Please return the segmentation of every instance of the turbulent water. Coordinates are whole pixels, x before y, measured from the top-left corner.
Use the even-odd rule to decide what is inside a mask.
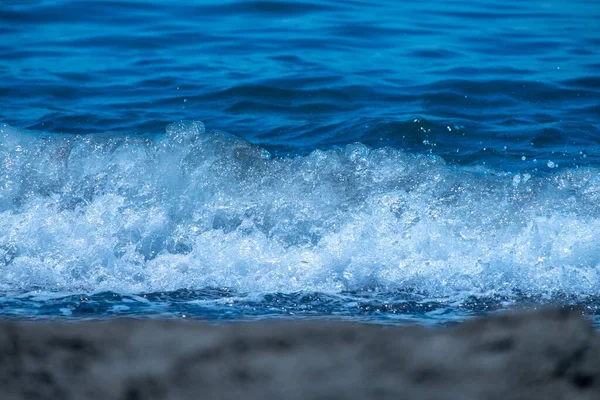
[[[445,323],[504,308],[561,303],[595,317],[600,300],[600,10],[592,1],[478,3],[446,2],[377,5],[359,2],[183,2],[167,6],[162,2],[7,1],[0,10],[0,202],[0,316],[22,318],[95,318],[119,315],[203,318],[211,320],[267,318],[342,318],[383,323],[404,322]]]

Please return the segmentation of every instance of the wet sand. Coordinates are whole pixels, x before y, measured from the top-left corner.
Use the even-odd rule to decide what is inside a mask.
[[[197,322],[136,320],[127,319],[95,322],[0,322],[0,399],[111,399],[130,400],[155,399],[510,399],[600,399],[600,337],[586,318],[563,309],[522,312],[483,318],[446,328],[390,327],[344,322],[249,322],[218,326]]]

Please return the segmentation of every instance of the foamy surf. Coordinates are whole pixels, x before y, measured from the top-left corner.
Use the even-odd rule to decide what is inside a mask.
[[[315,292],[334,294],[371,288],[386,291],[413,291],[435,298],[460,298],[494,296],[571,296],[579,299],[599,295],[600,179],[597,168],[566,169],[547,174],[525,171],[513,173],[448,165],[439,157],[409,154],[393,148],[372,149],[359,143],[333,150],[316,150],[306,156],[274,158],[265,150],[235,136],[219,132],[206,133],[202,122],[182,122],[168,126],[164,135],[148,136],[47,134],[16,129],[6,125],[0,128],[0,290],[5,293],[40,292],[95,293],[102,292],[141,293],[213,287],[253,294]]]

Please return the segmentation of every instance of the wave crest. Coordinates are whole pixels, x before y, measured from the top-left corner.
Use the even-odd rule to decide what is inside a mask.
[[[148,136],[43,134],[2,126],[0,134],[0,289],[7,292],[33,289],[96,292],[106,290],[134,292],[222,286],[245,292],[344,291],[374,286],[392,290],[414,290],[434,296],[450,296],[522,293],[538,295],[558,293],[580,296],[599,295],[600,177],[595,168],[563,170],[552,174],[511,173],[451,166],[438,157],[408,154],[391,148],[373,149],[359,143],[328,151],[316,150],[306,156],[274,158],[267,151],[244,140],[222,132],[206,133],[202,122],[181,122],[168,126],[164,135]]]

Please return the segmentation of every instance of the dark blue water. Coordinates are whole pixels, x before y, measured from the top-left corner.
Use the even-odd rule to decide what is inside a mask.
[[[85,1],[3,0],[0,13],[0,316],[22,318],[94,318],[121,315],[199,318],[213,320],[280,318],[339,318],[386,323],[404,322],[444,323],[502,309],[532,305],[559,304],[596,316],[600,291],[600,7],[596,1],[462,2],[260,1]]]

